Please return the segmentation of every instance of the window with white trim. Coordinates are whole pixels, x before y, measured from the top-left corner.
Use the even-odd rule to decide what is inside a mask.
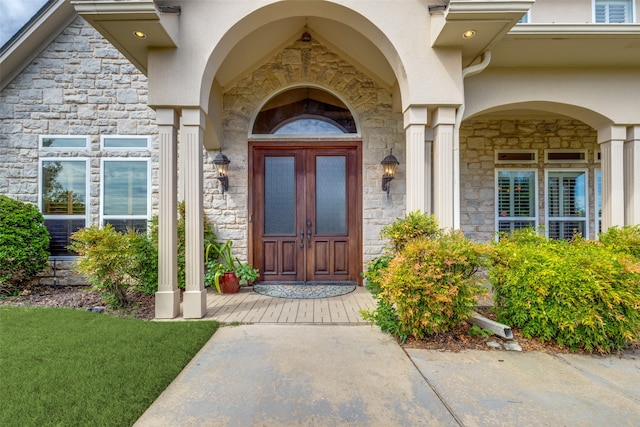
[[[497,231],[502,232],[510,232],[518,229],[537,226],[536,202],[537,198],[537,170],[500,170],[499,168],[496,172],[496,221]]]
[[[594,0],[594,22],[599,23],[629,23],[633,22],[632,12],[633,8],[632,0]]]
[[[89,191],[88,186],[88,159],[70,158],[41,158],[39,162],[40,176],[40,184],[39,199],[41,211],[44,217],[44,223],[48,230],[51,237],[49,250],[52,256],[74,256],[75,254],[67,249],[71,234],[78,230],[87,226],[88,222],[88,213],[87,204]]]
[[[595,197],[595,206],[596,214],[595,219],[596,235],[600,234],[602,231],[602,174],[601,169],[595,169],[595,181],[594,185]]]
[[[101,169],[102,173],[101,214],[103,224],[112,224],[116,230],[121,231],[132,229],[138,232],[146,232],[150,209],[150,164],[149,159],[103,158]]]
[[[84,150],[88,149],[88,136],[53,135],[43,135],[39,137],[39,146],[41,150]]]
[[[587,204],[587,172],[583,170],[564,170],[558,171],[546,170],[546,228],[549,238],[558,239],[570,239],[577,233],[588,239],[587,217],[588,219]]]
[[[106,150],[125,150],[129,151],[136,150],[145,150],[149,148],[149,136],[127,135],[102,135],[100,139],[101,141],[101,149]]]

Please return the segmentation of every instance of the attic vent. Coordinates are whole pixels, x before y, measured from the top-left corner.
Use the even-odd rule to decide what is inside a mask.
[[[495,163],[500,164],[521,164],[523,163],[528,164],[537,163],[537,150],[501,150],[495,152]]]
[[[587,150],[545,150],[545,161],[549,163],[587,163]]]

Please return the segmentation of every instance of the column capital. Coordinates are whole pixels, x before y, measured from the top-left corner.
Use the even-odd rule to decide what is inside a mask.
[[[159,126],[172,126],[176,127],[179,125],[179,121],[178,112],[173,108],[158,108],[155,110],[156,114],[156,124]]]
[[[426,126],[428,122],[428,110],[426,106],[409,106],[404,112],[404,129],[406,130],[409,126],[414,125],[421,125]]]
[[[204,112],[201,108],[197,107],[191,108],[182,108],[182,124],[185,126],[198,126],[204,129],[206,117]]]
[[[628,142],[636,140],[640,140],[640,125],[635,125],[633,126],[629,126],[627,130],[627,137],[626,139]]]
[[[608,125],[597,129],[598,143],[601,144],[608,141],[617,140],[624,141],[627,136],[627,130],[626,126],[622,125]]]
[[[456,118],[456,108],[443,106],[435,109],[432,114],[432,127],[440,125],[454,125]]]

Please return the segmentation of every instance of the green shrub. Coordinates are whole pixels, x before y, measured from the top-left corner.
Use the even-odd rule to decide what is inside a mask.
[[[148,246],[144,242],[147,237],[132,230],[125,233],[120,233],[115,230],[112,225],[108,224],[101,228],[95,226],[82,229],[74,233],[71,237],[72,241],[68,248],[79,254],[74,270],[85,276],[89,284],[95,289],[103,291],[108,304],[114,307],[121,307],[130,304],[126,292],[132,288],[143,288],[148,285],[143,282],[147,278],[143,263],[148,262],[147,257],[140,249]]]
[[[186,257],[185,253],[186,249],[185,242],[186,227],[185,214],[186,210],[184,202],[179,202],[178,207],[177,232],[178,236],[177,262],[178,272],[178,287],[185,290],[186,278],[185,266],[186,264]],[[212,226],[207,220],[205,214],[204,227],[204,248],[207,248],[209,245],[218,246],[217,237],[213,230]],[[150,232],[152,240],[157,248],[158,244],[158,217],[154,216],[151,221],[150,228]]]
[[[401,251],[408,242],[419,237],[436,238],[443,233],[433,215],[429,216],[419,211],[414,211],[398,219],[388,226],[383,227],[380,237],[389,239],[390,243],[390,249],[395,253]]]
[[[380,292],[376,298],[385,304],[378,306],[377,312],[369,313],[369,319],[380,325],[381,321],[390,322],[397,315],[397,324],[387,328],[403,341],[410,336],[419,339],[449,330],[469,318],[476,301],[477,296],[485,292],[476,274],[485,261],[484,246],[467,240],[460,231],[451,231],[434,238],[422,238],[411,240],[389,263],[388,267],[382,270],[380,280]]]
[[[599,242],[576,238],[570,242],[563,240],[548,240],[538,235],[531,229],[517,231],[511,236],[503,236],[493,249],[490,275],[498,320],[520,329],[525,337],[538,337],[542,340],[554,340],[560,345],[576,350],[581,349],[606,353],[622,349],[630,342],[637,341],[640,331],[640,262],[627,254],[617,252]]]
[[[636,226],[612,227],[605,232],[600,234],[599,237],[600,241],[606,246],[617,252],[623,252],[628,253],[640,259],[640,225],[635,225]]]
[[[45,268],[49,255],[48,251],[50,238],[47,230],[43,223],[43,216],[34,205],[15,200],[0,194],[0,294],[10,294],[20,290],[30,278]]]
[[[385,254],[372,259],[365,265],[365,269],[362,275],[365,279],[367,289],[369,289],[375,298],[380,292],[380,281],[382,273],[388,266],[392,256]]]

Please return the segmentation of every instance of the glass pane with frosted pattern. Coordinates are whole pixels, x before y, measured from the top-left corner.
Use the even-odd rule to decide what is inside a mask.
[[[346,212],[346,158],[343,156],[318,156],[316,159],[316,233],[320,235],[346,234],[347,230]]]
[[[295,235],[295,161],[294,157],[265,157],[265,173],[264,182],[265,187],[264,192],[265,196],[264,219],[265,235]]]

